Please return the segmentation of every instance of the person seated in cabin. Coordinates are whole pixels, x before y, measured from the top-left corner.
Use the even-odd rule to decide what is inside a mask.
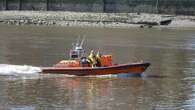
[[[88,57],[87,56],[87,60],[91,67],[95,67],[97,63],[96,60],[96,56],[94,55],[94,51],[92,49]]]
[[[89,63],[87,58],[86,57],[82,57],[81,59],[80,57],[80,66],[83,67],[90,67],[91,65]]]

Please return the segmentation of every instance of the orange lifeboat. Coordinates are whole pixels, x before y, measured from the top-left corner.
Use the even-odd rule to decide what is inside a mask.
[[[65,74],[81,76],[88,75],[98,75],[117,74],[121,74],[125,73],[130,74],[136,74],[140,75],[141,74],[149,67],[150,63],[144,62],[130,63],[113,65],[113,62],[112,55],[103,55],[99,57],[94,58],[97,62],[95,63],[100,63],[100,65],[98,65],[98,64],[94,66],[93,63],[94,63],[93,61],[90,65],[90,60],[88,61],[86,57],[83,56],[85,51],[84,50],[82,47],[83,41],[83,39],[80,45],[78,42],[74,45],[70,52],[70,60],[63,60],[56,64],[52,67],[46,67],[42,68],[42,73],[48,73],[61,74]],[[90,56],[94,57],[94,55],[92,55]]]

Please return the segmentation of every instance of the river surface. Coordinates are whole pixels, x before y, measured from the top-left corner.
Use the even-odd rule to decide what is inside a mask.
[[[183,110],[195,110],[195,29],[170,29],[162,28],[142,29],[138,28],[122,29],[96,28],[78,28],[48,27],[24,26],[14,26],[0,25],[0,109],[5,110]],[[103,53],[112,54],[114,61],[118,63],[133,62],[141,60],[149,62],[152,64],[142,76],[143,77],[127,77],[129,76],[120,77],[108,75],[109,76],[91,77],[79,77],[63,75],[45,75],[37,73],[39,71],[37,67],[51,66],[61,60],[69,57],[68,52],[72,45],[72,42],[75,42],[78,36],[87,36],[84,45],[87,51],[94,49],[95,51],[99,50]]]

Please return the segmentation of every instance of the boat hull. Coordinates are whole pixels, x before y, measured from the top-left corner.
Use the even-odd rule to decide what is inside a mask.
[[[55,74],[62,74],[75,75],[79,76],[94,75],[99,75],[116,74],[121,74],[125,73],[132,74],[142,74],[147,68],[150,64],[151,63],[137,63],[135,64],[125,64],[117,65],[106,67],[93,67],[95,68],[89,67],[66,67],[62,68],[52,67],[48,67],[42,68],[42,73],[46,74],[50,73]]]

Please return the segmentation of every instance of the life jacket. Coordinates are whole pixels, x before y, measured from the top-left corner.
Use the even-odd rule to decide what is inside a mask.
[[[93,50],[92,50],[89,55],[87,59],[87,60],[91,66],[95,66],[96,62],[96,60]]]
[[[96,66],[100,67],[101,65],[101,55],[99,51],[98,51],[96,55]]]

